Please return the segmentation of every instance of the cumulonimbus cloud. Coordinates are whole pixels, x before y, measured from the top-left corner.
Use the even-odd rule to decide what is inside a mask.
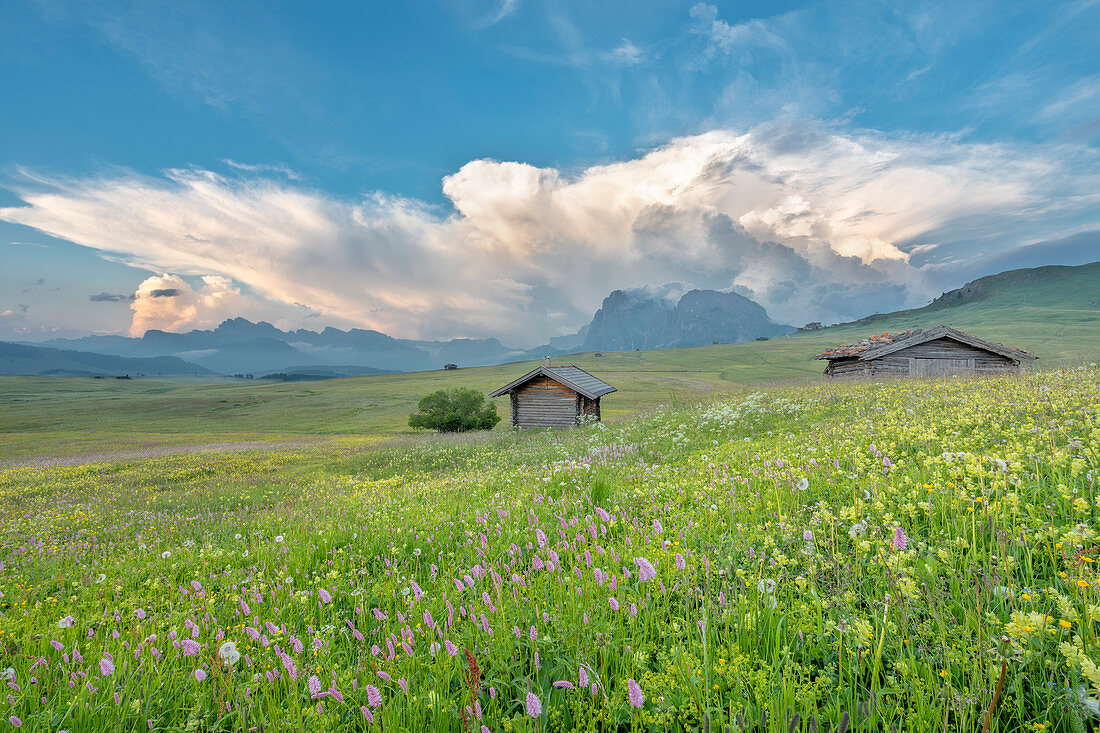
[[[872,310],[917,304],[940,291],[943,268],[1035,240],[1035,222],[1049,222],[1046,237],[1072,230],[1097,204],[1097,169],[1074,161],[1074,151],[967,143],[950,137],[841,133],[818,123],[767,124],[742,133],[720,130],[673,140],[633,159],[588,168],[573,175],[512,161],[474,160],[442,181],[454,212],[443,212],[416,200],[378,193],[353,202],[287,180],[248,172],[229,175],[194,169],[168,170],[161,178],[129,174],[86,179],[29,178],[15,188],[26,205],[0,209],[0,218],[113,254],[155,272],[223,278],[206,284],[207,315],[173,319],[153,306],[179,307],[179,298],[136,297],[134,328],[184,326],[233,314],[240,300],[213,297],[242,283],[269,301],[308,306],[334,319],[402,336],[437,337],[494,335],[527,345],[584,324],[611,288],[680,282],[690,287],[737,288],[761,302],[775,319],[793,323],[850,319]],[[161,277],[156,289],[181,287]]]

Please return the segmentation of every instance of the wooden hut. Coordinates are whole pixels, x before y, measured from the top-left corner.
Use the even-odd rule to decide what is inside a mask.
[[[511,406],[511,426],[521,428],[570,427],[586,419],[600,421],[600,398],[608,393],[615,392],[615,388],[576,366],[552,366],[547,358],[543,365],[491,393],[490,398],[509,394]]]
[[[984,340],[943,325],[929,329],[918,329],[866,338],[855,343],[830,349],[814,357],[829,362],[823,373],[830,378],[865,377],[886,375],[919,377],[951,375],[973,375],[1013,373],[1021,370],[1022,365],[1035,359],[1030,353]]]

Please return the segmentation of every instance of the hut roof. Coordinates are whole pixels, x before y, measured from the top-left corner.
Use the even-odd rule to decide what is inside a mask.
[[[1032,360],[1036,358],[1027,351],[1005,346],[999,343],[987,341],[946,326],[942,325],[931,329],[913,329],[896,333],[887,333],[862,339],[856,343],[835,347],[819,354],[814,358],[830,360],[857,357],[862,361],[875,359],[899,350],[940,338],[947,338],[1015,360]]]
[[[576,366],[568,365],[551,367],[541,366],[491,393],[488,397],[496,397],[509,392],[524,383],[539,376],[546,376],[581,394],[590,399],[595,399],[603,395],[616,391],[617,389]]]

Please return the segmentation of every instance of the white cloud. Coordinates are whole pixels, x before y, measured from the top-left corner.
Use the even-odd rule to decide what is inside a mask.
[[[520,0],[499,0],[496,8],[477,24],[482,27],[487,27],[497,24],[505,18],[515,13],[519,8]]]
[[[673,140],[634,159],[592,167],[573,175],[516,162],[472,160],[442,182],[455,211],[448,216],[416,200],[378,194],[353,202],[260,174],[228,178],[202,170],[171,170],[156,179],[135,174],[88,179],[29,179],[18,192],[27,206],[0,209],[0,218],[126,258],[136,266],[181,275],[214,276],[181,308],[135,300],[135,330],[157,323],[192,327],[242,313],[235,281],[276,303],[307,305],[325,317],[404,336],[436,337],[497,335],[512,343],[531,344],[585,323],[610,289],[681,281],[686,287],[749,288],[774,318],[788,322],[831,321],[864,315],[867,309],[913,305],[942,290],[942,282],[927,282],[932,268],[912,265],[909,252],[967,261],[1027,242],[1039,223],[1052,238],[1070,217],[1097,210],[1097,169],[1077,149],[968,144],[952,137],[840,133],[816,124],[764,125],[743,133],[720,130]]]
[[[147,278],[137,288],[130,306],[134,313],[130,332],[132,336],[140,336],[151,329],[179,332],[199,328],[209,328],[215,326],[231,314],[249,315],[264,308],[259,303],[245,295],[225,276],[209,275],[202,277],[202,286],[197,290],[180,276],[166,274]]]

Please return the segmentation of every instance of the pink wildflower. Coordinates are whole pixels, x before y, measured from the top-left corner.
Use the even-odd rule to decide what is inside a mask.
[[[908,538],[900,526],[896,528],[892,542],[892,546],[895,551],[902,551],[906,549],[908,545]]]
[[[628,687],[628,691],[630,703],[634,707],[639,709],[644,705],[645,699],[641,689],[633,678],[632,678],[627,681]]]
[[[553,682],[553,685],[555,688],[574,689],[574,686],[571,682],[563,680]]]
[[[321,691],[321,684],[319,679],[315,674],[309,677],[307,684],[311,698],[312,699],[317,699]]]
[[[526,698],[526,711],[529,716],[535,718],[539,717],[542,711],[541,703],[538,697],[532,692],[528,692]]]
[[[372,707],[378,707],[382,701],[381,693],[375,686],[368,684],[365,688],[367,695],[368,704]]]
[[[109,660],[104,658],[99,661],[99,668],[102,676],[106,677],[112,675],[115,670],[115,665]]]
[[[207,673],[202,669],[196,669],[194,672],[194,676],[197,681],[201,683],[206,679]]]
[[[322,603],[326,604],[332,601],[332,597],[330,593],[324,588],[320,588],[318,592],[319,592],[319,596]]]
[[[636,557],[634,562],[638,565],[639,581],[644,582],[656,578],[657,573],[653,565],[645,557]]]

